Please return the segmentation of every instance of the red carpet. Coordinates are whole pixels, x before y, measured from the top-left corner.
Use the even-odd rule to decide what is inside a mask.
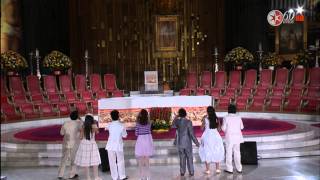
[[[252,119],[243,119],[244,126],[244,130],[242,131],[244,135],[259,135],[272,133],[290,130],[295,128],[295,125],[290,123],[279,121],[270,120]],[[36,128],[29,129],[16,133],[13,137],[26,140],[41,141],[61,141],[63,137],[59,134],[61,125],[50,125],[52,126],[47,126]],[[158,133],[153,133],[153,139],[173,139],[175,135],[175,129],[170,129],[170,132]],[[96,135],[96,140],[107,140],[108,136],[108,132],[103,129],[100,129],[100,133]],[[135,140],[136,138],[133,130],[128,130],[128,136],[125,140]],[[195,126],[194,129],[196,136],[199,137],[201,136],[202,132],[201,128],[199,126]],[[223,132],[219,132],[223,136]]]
[[[320,123],[316,124],[312,124],[312,126],[314,126],[320,128]]]

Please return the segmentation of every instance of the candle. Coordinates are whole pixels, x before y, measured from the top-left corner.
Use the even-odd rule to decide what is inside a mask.
[[[216,46],[214,50],[214,55],[218,55],[218,48]]]
[[[88,50],[86,48],[85,53],[85,58],[88,58]]]
[[[39,57],[39,51],[40,50],[36,49],[36,57]]]
[[[261,50],[262,52],[262,44],[263,43],[259,42],[259,48],[258,46],[260,52]]]
[[[319,39],[317,39],[316,42],[316,46],[318,49],[319,45]]]

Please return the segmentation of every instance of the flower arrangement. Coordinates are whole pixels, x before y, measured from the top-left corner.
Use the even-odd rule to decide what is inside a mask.
[[[262,65],[265,69],[266,68],[270,66],[277,66],[281,64],[282,60],[282,58],[278,55],[275,53],[269,53],[265,55],[262,59]]]
[[[68,69],[72,66],[72,62],[70,58],[64,54],[58,51],[53,51],[45,57],[43,62],[43,66],[49,68],[53,69],[54,70],[63,70]]]
[[[167,108],[151,108],[150,111],[150,119],[152,122],[152,129],[157,130],[166,130],[170,129],[171,125],[171,108],[165,107]]]
[[[305,66],[309,64],[309,60],[311,59],[307,51],[302,51],[304,52],[301,52],[295,55],[293,59],[291,61],[291,65],[301,65]]]
[[[237,47],[228,52],[224,60],[226,62],[234,63],[236,65],[240,65],[246,62],[253,62],[254,58],[252,54],[246,49],[242,47]]]
[[[18,53],[10,50],[3,53],[1,53],[1,68],[3,68],[10,71],[19,71],[19,70],[27,68],[28,66],[26,59]]]

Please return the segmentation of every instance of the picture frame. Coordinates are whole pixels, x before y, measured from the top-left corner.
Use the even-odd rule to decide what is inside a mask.
[[[162,15],[160,16],[156,16],[155,27],[155,32],[156,38],[155,36],[156,41],[155,45],[156,47],[156,51],[177,51],[178,49],[178,16],[174,15]]]
[[[276,53],[284,57],[289,57],[294,56],[294,54],[298,53],[302,50],[307,48],[307,28],[306,21],[302,22],[296,22],[292,24],[283,24],[276,28],[276,32],[275,45]]]

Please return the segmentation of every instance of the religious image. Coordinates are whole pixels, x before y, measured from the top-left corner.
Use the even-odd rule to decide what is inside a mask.
[[[159,16],[161,17],[157,17],[156,28],[156,42],[157,50],[162,51],[173,51],[177,49],[177,37],[178,33],[177,26],[177,16]]]
[[[279,52],[281,54],[287,54],[296,53],[303,49],[303,24],[299,23],[294,23],[296,24],[283,24],[280,26],[279,39],[279,45],[280,43]]]

